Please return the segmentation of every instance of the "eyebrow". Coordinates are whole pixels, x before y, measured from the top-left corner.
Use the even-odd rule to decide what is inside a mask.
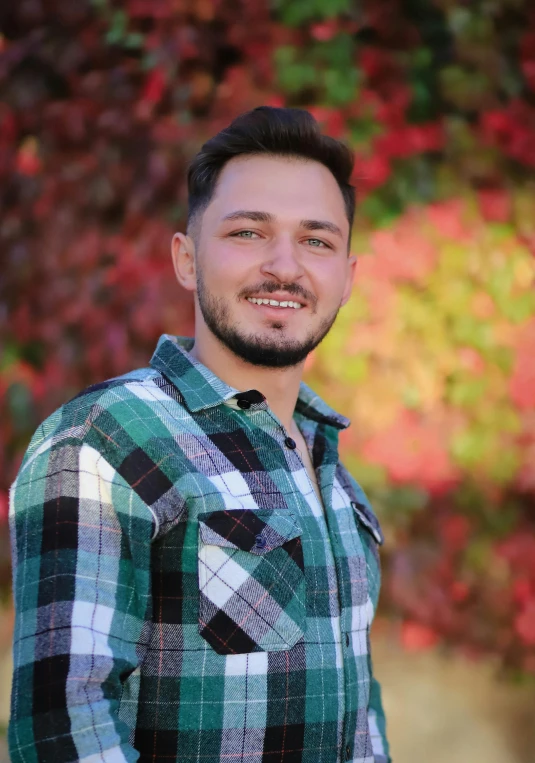
[[[342,230],[335,224],[329,221],[319,220],[302,220],[300,224],[304,229],[309,231],[324,230],[343,238]]]
[[[272,214],[260,211],[244,210],[238,210],[228,214],[222,218],[222,222],[242,219],[246,219],[257,222],[269,223],[274,222],[275,218]]]
[[[238,210],[228,214],[222,218],[222,222],[243,219],[251,220],[255,222],[272,223],[275,221],[275,216],[267,212],[251,210]],[[308,231],[325,230],[343,239],[343,234],[339,226],[329,221],[323,220],[304,219],[300,221],[300,226]]]

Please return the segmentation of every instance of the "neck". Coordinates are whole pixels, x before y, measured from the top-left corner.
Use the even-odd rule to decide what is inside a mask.
[[[238,357],[217,339],[202,323],[197,329],[195,335],[195,343],[190,353],[196,359],[208,368],[225,383],[241,391],[256,389],[265,396],[270,408],[288,432],[296,431],[293,416],[303,372],[304,363],[288,368],[271,368],[252,365]]]

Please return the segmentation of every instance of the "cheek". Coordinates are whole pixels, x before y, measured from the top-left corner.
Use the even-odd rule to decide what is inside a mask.
[[[347,281],[347,268],[343,265],[339,265],[333,266],[332,262],[326,262],[315,269],[313,280],[315,292],[319,299],[326,304],[338,305],[343,297]]]
[[[259,280],[259,270],[252,257],[247,257],[243,251],[238,252],[224,247],[215,247],[207,259],[204,272],[206,282],[214,292],[232,297],[245,287]]]
[[[233,278],[233,264],[231,258],[225,256],[224,252],[220,252],[215,248],[211,250],[203,260],[202,267],[203,280],[212,292],[223,293],[232,287]]]

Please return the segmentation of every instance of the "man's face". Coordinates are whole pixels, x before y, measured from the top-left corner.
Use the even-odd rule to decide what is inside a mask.
[[[237,356],[255,365],[270,367],[287,367],[299,364],[323,338],[333,324],[339,309],[349,298],[355,262],[347,253],[349,225],[341,192],[331,172],[319,162],[265,156],[233,158],[222,170],[213,199],[202,215],[197,236],[196,267],[198,305],[202,318],[210,331]]]

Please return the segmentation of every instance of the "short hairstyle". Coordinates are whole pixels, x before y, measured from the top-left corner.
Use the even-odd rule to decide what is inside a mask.
[[[321,133],[319,124],[309,112],[303,109],[260,106],[239,116],[228,126],[206,142],[190,164],[188,171],[188,231],[194,226],[196,220],[209,204],[214,194],[219,176],[226,163],[232,158],[243,155],[266,155],[295,157],[319,162],[329,169],[337,182],[343,197],[347,218],[351,229],[353,224],[355,209],[355,188],[350,184],[354,163],[354,154],[344,143]]]

